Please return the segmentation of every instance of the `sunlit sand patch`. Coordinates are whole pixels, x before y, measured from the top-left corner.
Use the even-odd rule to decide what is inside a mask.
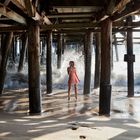
[[[61,123],[57,124],[49,124],[48,126],[48,124],[45,126],[41,126],[35,128],[49,128],[62,126],[66,126],[66,123]]]
[[[111,118],[104,116],[94,116],[96,117],[92,117],[86,120],[90,121],[110,121],[111,119]]]
[[[41,123],[30,123],[26,124],[23,124],[29,126],[39,125]]]
[[[45,121],[41,121],[41,123],[50,123],[59,122],[56,120],[47,120]]]
[[[140,140],[140,136],[139,138],[134,139],[136,140]]]
[[[101,133],[102,137],[103,135],[106,140],[107,140],[121,134],[122,133],[126,132],[127,130],[119,128],[107,127],[96,127],[97,129],[98,130],[99,128],[100,132],[98,131],[97,132],[97,133],[95,134],[100,135],[100,133]]]
[[[41,129],[32,129],[34,130],[29,130],[26,132],[30,133],[35,132],[39,132],[43,130]]]
[[[71,118],[69,117],[73,115],[66,115],[58,118],[61,120],[65,119],[69,118]]]
[[[14,121],[19,122],[26,122],[30,120],[20,119],[14,119]]]
[[[0,137],[3,137],[8,135],[12,133],[10,132],[2,132],[1,134],[0,132]]]
[[[140,123],[133,124],[127,123],[125,125],[131,126],[135,127],[140,128]]]
[[[8,123],[5,121],[0,121],[0,123],[4,124],[2,123]]]
[[[109,138],[113,138],[113,137],[125,132],[127,130],[117,128],[107,127],[97,127],[96,129],[94,128],[84,127],[80,127],[75,130],[72,130],[71,128],[63,130],[48,134],[37,137],[32,139],[33,140],[39,140],[46,139],[53,140],[58,139],[58,137],[62,140],[77,140],[81,138],[82,136],[85,137],[86,140],[108,140]]]

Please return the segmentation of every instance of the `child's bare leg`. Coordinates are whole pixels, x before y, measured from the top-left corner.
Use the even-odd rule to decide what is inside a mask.
[[[68,87],[68,100],[70,100],[70,96],[71,84],[69,82]]]
[[[77,100],[77,85],[75,83],[74,87],[75,91],[75,97]]]

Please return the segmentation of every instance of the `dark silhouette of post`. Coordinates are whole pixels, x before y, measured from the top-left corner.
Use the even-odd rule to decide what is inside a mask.
[[[28,37],[28,65],[29,83],[29,110],[31,114],[41,113],[42,106],[41,103],[41,98],[40,81],[40,29],[39,24],[35,21],[31,21],[29,22]]]
[[[85,44],[84,48],[85,62],[85,69],[84,84],[84,92],[82,93],[86,94],[90,94],[91,90],[90,87],[91,89],[91,65],[92,51],[93,37],[93,33],[91,31],[87,31],[85,35]]]
[[[4,86],[4,84],[6,73],[6,68],[9,55],[11,49],[13,36],[13,32],[9,32],[11,33],[7,33],[5,37],[3,39],[5,40],[3,40],[1,45],[2,49],[1,47],[2,53],[2,58],[0,68],[0,94],[2,94]]]
[[[118,51],[117,40],[116,35],[114,35],[114,44],[115,48],[116,60],[118,63],[119,59]]]
[[[60,69],[61,68],[62,54],[62,36],[59,32],[58,35],[58,39],[57,43],[58,41],[57,50],[57,68]]]
[[[48,31],[47,34],[47,47],[46,52],[47,50],[46,55],[47,55],[46,58],[46,77],[47,91],[46,89],[47,93],[48,94],[52,93],[52,31]]]
[[[23,68],[25,60],[25,55],[27,47],[28,41],[28,37],[26,32],[22,37],[22,48],[20,52],[20,57],[19,61],[18,72],[20,72],[24,69]]]
[[[112,21],[108,18],[103,21],[102,20],[101,27],[101,70],[100,87],[99,104],[99,115],[105,115],[109,116],[110,115],[110,111],[111,95],[111,86],[110,82],[111,72],[111,60],[112,52],[111,48],[112,44]]]
[[[133,29],[129,28],[127,30],[127,53],[124,57],[124,61],[128,62],[127,63],[127,81],[128,91],[128,95],[126,96],[130,97],[133,97],[134,95],[134,75],[133,66],[133,62],[135,62],[135,55],[133,53],[133,39],[132,30]],[[127,17],[127,23],[129,26],[132,22],[132,16],[128,16],[130,17]]]
[[[101,34],[100,33],[96,33],[95,36],[96,41],[95,48],[95,67],[94,82],[94,88],[98,88],[100,85],[100,77],[101,63]]]

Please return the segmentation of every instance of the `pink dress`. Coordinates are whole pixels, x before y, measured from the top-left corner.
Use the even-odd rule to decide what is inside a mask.
[[[68,84],[76,84],[80,81],[79,80],[77,76],[75,67],[68,67],[68,73],[69,75]]]

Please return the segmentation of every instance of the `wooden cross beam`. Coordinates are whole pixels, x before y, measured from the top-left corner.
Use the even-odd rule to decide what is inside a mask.
[[[40,27],[44,30],[61,29],[72,29],[77,28],[81,29],[88,28],[92,28],[97,26],[97,23],[68,23],[66,24],[59,24],[47,25],[43,25]]]
[[[23,0],[9,0],[14,4],[25,13],[26,13],[26,11],[25,4]],[[25,1],[26,1],[27,0],[25,0]]]
[[[50,20],[44,15],[40,15],[36,10],[36,7],[35,7],[38,2],[39,1],[35,1],[35,2],[34,6],[31,1],[32,0],[24,0],[26,7],[27,12],[29,16],[30,17],[31,17],[35,20],[41,21],[42,22],[48,25],[52,24]]]
[[[0,14],[5,16],[6,17],[15,21],[22,24],[26,25],[26,19],[20,15],[10,9],[6,7],[1,3],[0,4]]]
[[[35,13],[36,13],[35,7],[33,7],[31,0],[24,0],[26,7],[27,12],[30,17],[35,17]]]
[[[120,2],[116,5],[115,6],[116,0],[110,0],[110,3],[109,1],[108,6],[106,10],[102,11],[98,14],[97,14],[96,18],[98,22],[102,21],[111,16],[113,19],[117,18],[115,19],[120,19],[124,17],[124,15],[131,14],[134,12],[132,11],[136,12],[139,8],[138,7],[140,6],[133,6],[133,2],[129,2],[132,0],[120,0]],[[130,5],[131,4],[133,8],[131,8],[131,11],[128,7],[129,10],[125,10],[125,12],[123,10],[125,9],[127,5]],[[119,13],[119,14],[116,15],[115,16],[115,18],[113,14],[115,14],[115,13]],[[121,12],[123,11],[122,15],[121,13],[120,15]],[[137,5],[138,1],[137,3],[135,2]],[[137,0],[133,0],[135,1],[136,1]]]
[[[12,0],[5,0],[4,5],[7,6],[10,2]]]
[[[114,21],[121,20],[121,19],[133,14],[137,13],[140,9],[140,2],[136,1],[138,0],[133,0],[132,2],[128,3],[125,7],[125,8],[122,12],[118,13],[119,12],[114,13],[114,15],[110,18]]]

